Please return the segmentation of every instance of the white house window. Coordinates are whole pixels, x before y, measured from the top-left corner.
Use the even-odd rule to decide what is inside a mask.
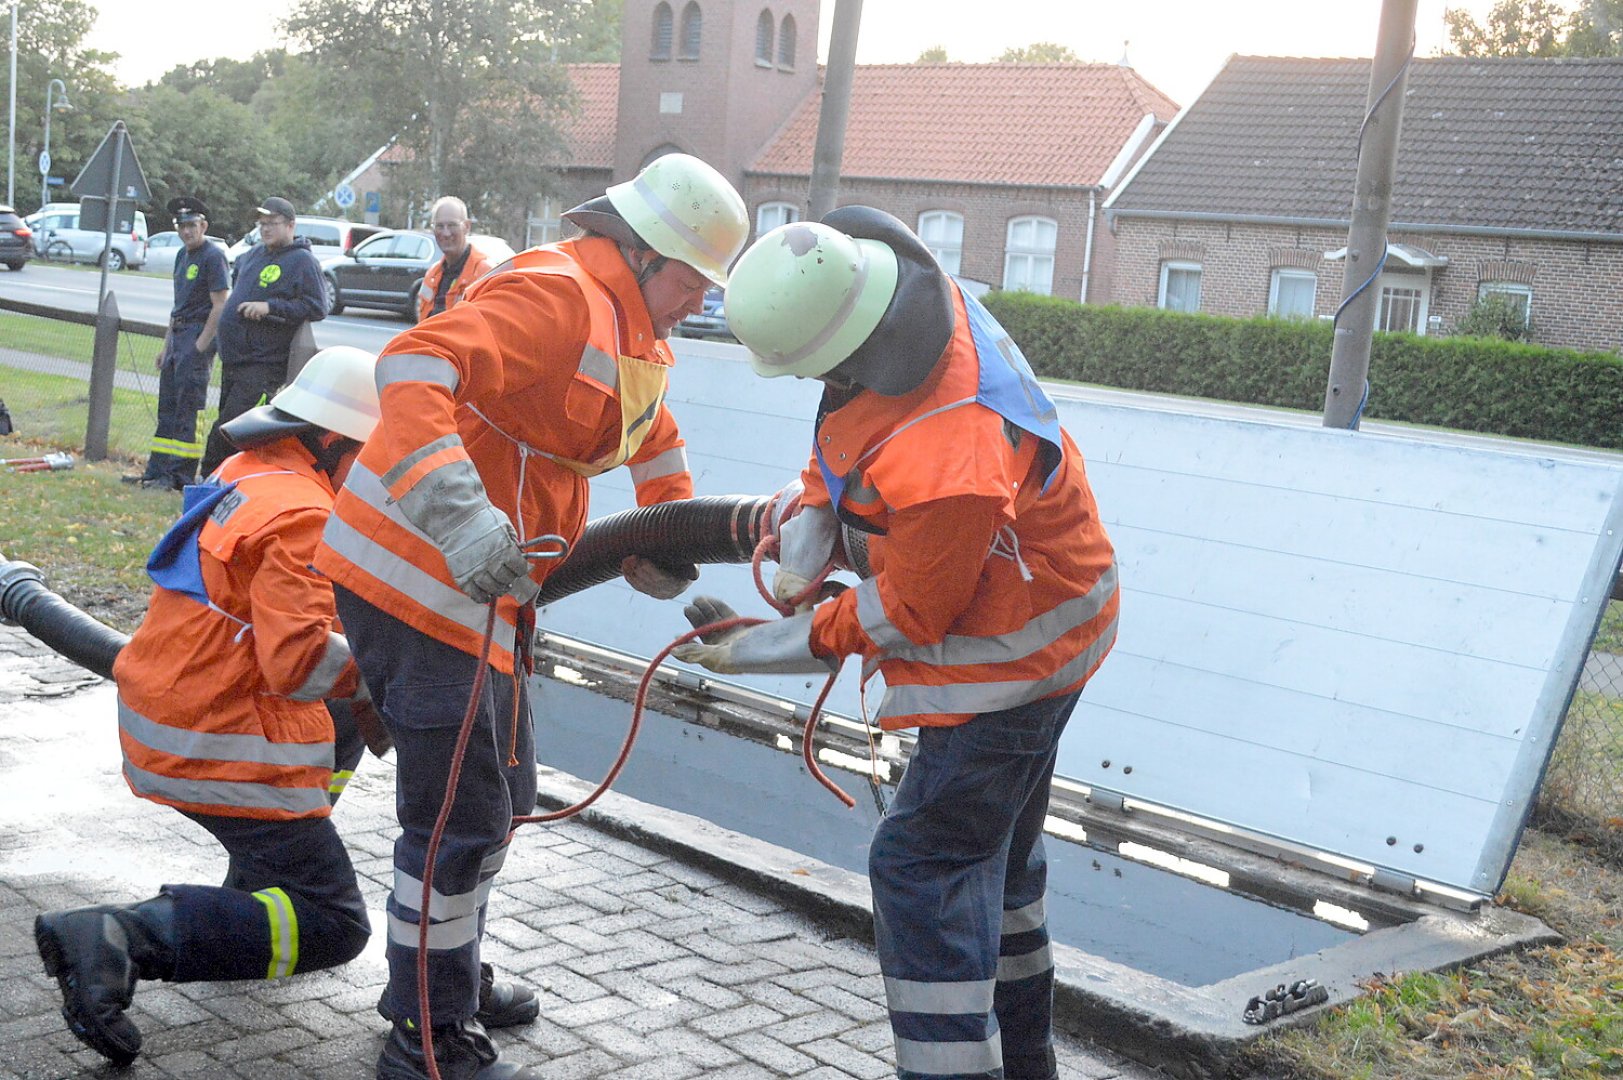
[[[781,225],[801,220],[800,208],[795,204],[784,202],[769,202],[761,205],[757,211],[756,233],[761,235]]]
[[[787,70],[793,70],[796,60],[797,32],[794,16],[786,14],[782,21],[779,35],[778,58],[778,67]]]
[[[654,60],[667,60],[671,59],[674,30],[674,23],[672,10],[669,4],[662,1],[655,6],[653,20],[650,58]]]
[[[1314,313],[1317,278],[1314,272],[1297,269],[1275,269],[1271,276],[1268,310],[1269,315],[1284,318],[1312,318]]]
[[[955,275],[960,271],[964,220],[961,214],[945,211],[933,211],[921,214],[918,221],[918,231],[920,239],[931,251],[945,272]]]
[[[702,15],[697,0],[691,0],[684,8],[682,20],[681,49],[678,59],[689,60],[699,60],[702,34]]]
[[[1026,291],[1045,295],[1051,293],[1057,232],[1057,222],[1051,219],[1032,216],[1012,219],[1007,227],[1003,289]]]
[[[773,58],[775,22],[770,11],[763,8],[757,20],[755,58],[760,65],[771,65]]]
[[[525,242],[527,247],[531,247],[555,242],[560,238],[561,224],[558,200],[552,196],[543,196],[538,199],[533,213],[527,221]]]
[[[1507,282],[1484,282],[1479,285],[1478,299],[1483,300],[1493,297],[1503,298],[1514,306],[1523,324],[1531,323],[1531,315],[1532,287],[1524,284]]]
[[[1161,266],[1157,306],[1162,309],[1181,312],[1199,312],[1200,306],[1202,267],[1200,263],[1181,261],[1165,261]]]
[[[1375,330],[1424,334],[1426,330],[1429,305],[1429,290],[1427,277],[1418,275],[1383,274],[1378,283],[1380,294]]]

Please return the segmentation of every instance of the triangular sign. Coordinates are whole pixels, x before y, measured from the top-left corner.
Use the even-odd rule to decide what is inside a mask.
[[[143,203],[152,201],[150,189],[136,157],[132,141],[122,121],[116,121],[78,177],[70,186],[70,191],[79,197],[96,196],[107,198],[131,199]],[[113,190],[116,163],[117,191]]]

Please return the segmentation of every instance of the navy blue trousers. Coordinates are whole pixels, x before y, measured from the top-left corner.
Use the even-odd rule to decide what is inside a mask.
[[[172,330],[160,369],[156,427],[143,477],[150,480],[168,480],[178,487],[195,481],[203,449],[197,430],[197,417],[204,407],[214,358],[212,347],[207,355],[198,353],[195,346],[204,324],[194,324]]]
[[[876,828],[869,859],[878,951],[897,1054],[899,1078],[1003,1078],[1046,1080],[1057,1076],[1051,1036],[1053,971],[1044,907],[1047,872],[1042,836],[1059,739],[1079,695],[1075,693],[976,717],[960,726],[923,728],[889,811]]]
[[[273,978],[335,966],[351,960],[362,951],[371,933],[367,913],[350,858],[330,818],[271,821],[182,812],[215,836],[230,858],[223,886],[165,885],[162,891],[174,898],[176,945],[175,982]],[[365,745],[347,712],[333,709],[336,735],[332,801],[336,803],[344,778],[354,771]]]
[[[394,741],[397,758],[396,811],[402,831],[394,846],[395,881],[389,900],[387,1008],[396,1019],[419,1022],[417,965],[424,873],[430,839],[446,793],[453,753],[478,668],[478,659],[421,633],[340,586],[335,588],[338,611],[355,658]],[[471,1017],[477,1010],[481,943],[489,891],[508,850],[514,812],[528,814],[535,808],[536,772],[532,725],[524,680],[488,667],[452,808],[437,851],[428,913],[428,992],[431,1021],[435,1026]]]

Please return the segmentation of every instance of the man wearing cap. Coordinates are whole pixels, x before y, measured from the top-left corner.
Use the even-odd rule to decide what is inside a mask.
[[[197,416],[205,404],[219,321],[226,302],[230,282],[225,256],[218,247],[206,241],[208,207],[198,198],[180,195],[166,204],[185,248],[173,266],[174,302],[158,364],[160,374],[157,424],[144,472],[122,478],[124,482],[162,490],[180,489],[195,479],[203,448],[197,437]]]
[[[665,340],[679,320],[699,310],[707,287],[721,283],[750,230],[743,200],[725,178],[698,158],[672,153],[564,215],[586,235],[521,253],[470,286],[461,302],[392,340],[376,369],[383,417],[335,503],[315,566],[333,579],[343,625],[397,749],[397,813],[403,830],[394,847],[395,880],[387,904],[389,981],[380,1008],[395,1021],[377,1066],[379,1080],[416,1080],[429,1075],[422,1034],[428,1028],[439,1073],[448,1080],[524,1080],[541,1074],[500,1060],[475,1011],[481,984],[492,979],[480,956],[488,896],[507,849],[514,815],[534,810],[536,769],[524,678],[539,586],[558,560],[530,562],[524,545],[575,543],[586,525],[590,477],[626,464],[640,505],[692,497],[693,487],[680,434],[663,398],[673,357]],[[477,682],[483,682],[454,800],[438,843],[428,912],[422,911],[428,848],[444,799],[460,726]],[[653,596],[674,597],[697,575],[692,566],[666,568],[634,555],[620,566],[629,585]],[[426,931],[427,1016],[419,1008],[419,934]]]
[[[490,270],[492,265],[488,257],[470,243],[471,224],[466,204],[456,196],[444,196],[434,203],[431,213],[431,226],[442,257],[429,268],[420,287],[418,301],[418,319],[425,319],[454,305],[461,299],[467,287]]]
[[[220,431],[222,425],[263,402],[288,380],[289,350],[301,324],[322,319],[326,313],[325,290],[320,268],[307,239],[295,235],[295,209],[287,199],[273,196],[257,208],[260,243],[239,258],[235,271],[235,281],[219,323],[219,346],[222,366],[218,418],[209,436],[200,468],[208,476],[233,450]]]

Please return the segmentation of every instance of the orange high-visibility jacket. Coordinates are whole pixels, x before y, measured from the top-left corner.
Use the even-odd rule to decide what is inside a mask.
[[[475,656],[479,654],[488,610],[457,589],[438,548],[399,511],[398,500],[410,490],[432,490],[441,469],[461,470],[471,460],[492,504],[507,515],[524,541],[552,532],[577,541],[586,522],[590,489],[579,467],[611,459],[624,434],[615,358],[622,355],[666,371],[675,360],[665,342],[657,339],[633,274],[613,240],[589,237],[520,253],[511,265],[480,279],[457,306],[391,340],[378,363],[382,418],[340,492],[315,565],[335,581],[429,636]],[[692,497],[692,481],[676,422],[661,399],[628,461],[639,505]],[[499,600],[491,663],[504,673],[512,673],[517,604],[505,596]],[[558,561],[535,562],[531,577],[540,583]]]
[[[198,535],[201,569],[210,605],[160,586],[154,589],[145,619],[114,663],[125,777],[135,795],[204,814],[276,820],[328,815],[335,732],[323,699],[354,696],[360,679],[345,640],[338,633],[331,585],[308,567],[332,505],[333,489],[309,452],[294,439],[284,439],[227,458],[217,475],[239,486],[218,504]]]
[[[977,715],[1069,692],[1086,682],[1114,642],[1118,605],[1114,556],[1084,472],[1083,459],[1068,434],[1063,434],[1063,455],[1045,491],[1037,438],[976,401],[979,365],[961,298],[955,288],[955,333],[928,379],[908,395],[890,398],[867,390],[823,418],[815,438],[827,464],[847,477],[841,508],[887,533],[867,537],[871,577],[816,609],[811,636],[812,651],[824,656],[860,655],[879,664],[887,687],[877,715],[884,729],[960,724]],[[815,457],[803,474],[803,505],[829,505],[829,492]]]
[[[476,247],[470,245],[466,260],[461,271],[446,289],[445,307],[448,311],[461,300],[467,288],[490,270],[493,264],[487,256]],[[428,318],[445,269],[446,260],[442,257],[428,269],[420,286],[418,300],[418,320]]]

